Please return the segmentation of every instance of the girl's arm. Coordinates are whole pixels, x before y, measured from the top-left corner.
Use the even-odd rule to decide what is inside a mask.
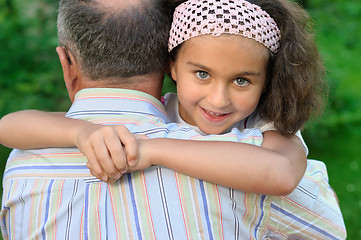
[[[287,195],[293,191],[299,183],[303,176],[306,168],[307,158],[299,138],[295,136],[289,137],[285,137],[275,131],[268,131],[263,134],[263,140],[262,147],[238,142],[214,141],[197,141],[162,138],[146,139],[138,139],[138,147],[137,160],[133,159],[133,161],[125,167],[127,171],[143,170],[153,165],[160,165],[174,170],[181,173],[217,184],[249,192],[272,195]],[[93,175],[97,177],[108,170],[102,169],[100,165],[93,165],[91,163],[115,161],[110,158],[115,155],[109,150],[110,154],[98,155],[95,150],[100,144],[105,149],[114,148],[114,141],[108,141],[109,137],[102,137],[105,132],[99,134],[96,132],[104,128],[116,128],[119,126],[99,126],[99,129],[85,129],[95,131],[84,135],[88,136],[80,147],[89,160],[88,166],[92,171]],[[107,181],[112,182],[118,178],[113,177]]]
[[[34,110],[26,110],[22,111],[11,113],[3,117],[0,121],[0,143],[5,146],[10,148],[29,149],[51,147],[57,146],[58,147],[70,147],[75,145],[71,142],[73,138],[72,134],[76,134],[76,130],[78,126],[77,120],[70,119],[68,122],[65,117],[65,113],[61,112],[53,113],[45,112]]]
[[[34,148],[55,146],[59,147],[76,146],[83,152],[88,159],[88,165],[93,175],[105,181],[111,182],[117,179],[127,170],[139,170],[154,165],[161,165],[182,173],[214,183],[250,192],[275,195],[285,195],[293,191],[303,176],[306,166],[306,156],[299,140],[296,136],[287,138],[274,131],[265,132],[262,147],[247,144],[231,142],[218,142],[163,139],[138,140],[140,148],[138,153],[136,141],[126,128],[121,126],[102,126],[79,120],[64,118],[64,114],[55,114],[36,111],[23,111],[8,115],[0,121],[0,143],[10,147],[23,148]],[[128,165],[125,159],[123,147],[125,144],[128,160]],[[136,163],[137,153],[140,157]]]
[[[126,171],[127,164],[125,159],[129,162],[136,160],[138,150],[135,136],[128,131],[126,127],[122,126],[110,127],[98,125],[87,121],[67,118],[65,117],[65,113],[52,113],[33,110],[22,111],[11,113],[3,117],[0,121],[0,144],[11,148],[26,149],[30,149],[52,147],[73,147],[77,146],[85,155],[89,159],[95,160],[86,164],[99,171],[92,174],[105,181],[117,179]],[[93,141],[88,141],[91,139],[96,139]],[[122,146],[125,146],[125,152]]]
[[[142,163],[143,159],[152,158],[148,161],[155,165],[160,165],[188,175],[214,183],[248,192],[272,195],[287,195],[293,191],[300,181],[304,174],[307,162],[307,158],[300,141],[298,137],[294,136],[288,138],[281,135],[275,131],[268,131],[264,133],[264,139],[262,147],[248,144],[232,142],[218,142],[165,139],[158,139],[144,140],[140,141],[139,149],[142,149],[140,153],[139,163]]]

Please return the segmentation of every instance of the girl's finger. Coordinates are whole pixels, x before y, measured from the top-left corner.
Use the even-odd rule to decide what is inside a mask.
[[[114,141],[114,135],[112,138],[112,132],[111,128],[106,127],[102,129],[102,131],[97,134],[92,135],[91,144],[91,145],[94,150],[95,156],[97,160],[101,167],[108,177],[109,178],[114,179],[116,180],[120,178],[121,174],[117,168],[114,164],[111,156],[108,149],[107,143]]]
[[[82,151],[85,156],[88,160],[87,164],[86,164],[89,169],[91,174],[97,178],[103,181],[107,181],[108,180],[108,176],[107,175],[103,170],[97,159],[92,147],[85,147],[85,145],[82,149]]]
[[[105,135],[104,139],[104,143],[106,146],[109,155],[112,160],[112,163],[117,170],[119,174],[124,174],[127,170],[126,154],[119,136],[115,128],[111,128],[112,131]]]
[[[136,164],[138,155],[138,147],[137,140],[134,134],[129,131],[127,127],[120,125],[117,128],[118,135],[120,139],[125,148],[126,154],[127,163],[129,166],[133,166]]]

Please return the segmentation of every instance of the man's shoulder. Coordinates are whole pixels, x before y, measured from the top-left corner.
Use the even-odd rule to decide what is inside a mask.
[[[4,173],[4,181],[10,180],[16,178],[79,178],[91,176],[86,165],[87,160],[83,154],[76,148],[45,148],[43,149],[21,150],[15,149],[11,152],[7,161]]]

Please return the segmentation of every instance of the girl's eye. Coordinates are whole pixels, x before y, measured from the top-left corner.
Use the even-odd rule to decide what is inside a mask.
[[[202,71],[197,71],[196,74],[199,79],[204,80],[209,78],[209,73]]]
[[[247,79],[243,78],[239,78],[235,79],[233,83],[240,87],[243,87],[248,85],[249,83],[249,81]]]

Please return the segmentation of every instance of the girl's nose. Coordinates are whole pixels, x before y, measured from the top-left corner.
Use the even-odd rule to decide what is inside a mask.
[[[208,95],[208,100],[210,104],[212,104],[213,107],[220,109],[226,107],[230,102],[229,97],[229,93],[227,87],[222,84],[217,84],[219,85],[214,86],[212,90]]]

